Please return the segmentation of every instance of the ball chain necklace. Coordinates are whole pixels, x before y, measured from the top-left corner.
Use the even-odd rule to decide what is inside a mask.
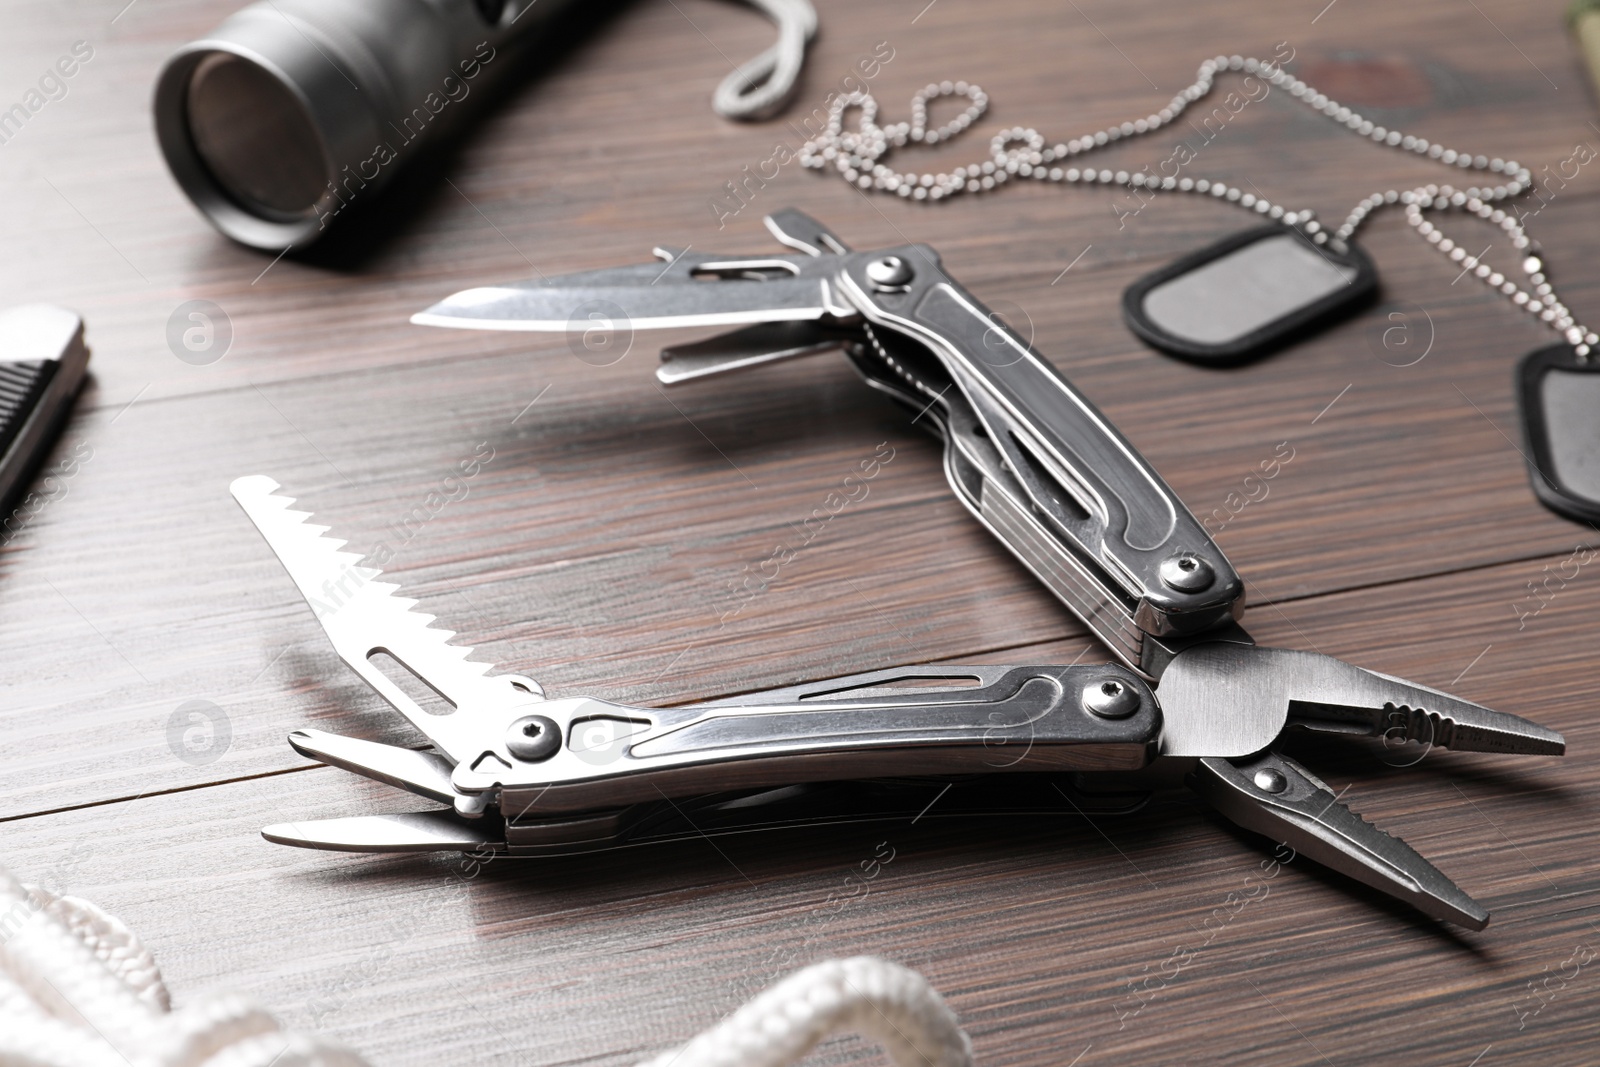
[[[1547,279],[1542,262],[1516,215],[1500,206],[1533,188],[1532,173],[1520,163],[1459,151],[1372,122],[1269,61],[1235,55],[1210,58],[1200,64],[1196,80],[1157,112],[1051,146],[1037,129],[1014,126],[993,136],[990,159],[938,173],[900,172],[882,162],[892,149],[915,143],[934,145],[953,139],[985,113],[989,99],[980,87],[963,81],[930,84],[911,98],[911,120],[879,127],[876,98],[861,90],[834,99],[827,130],[803,146],[797,156],[805,167],[833,168],[855,187],[926,202],[986,193],[1018,180],[1121,186],[1146,195],[1176,192],[1212,197],[1293,229],[1314,244],[1341,253],[1370,214],[1385,207],[1402,204],[1408,226],[1450,260],[1562,335],[1580,362],[1587,363],[1600,335],[1577,321]],[[1430,184],[1411,189],[1377,191],[1357,203],[1340,226],[1329,234],[1310,209],[1292,210],[1220,180],[1068,165],[1107,145],[1148,134],[1167,126],[1211,92],[1217,74],[1228,71],[1258,76],[1365,139],[1431,159],[1464,173],[1458,182],[1477,181],[1474,185]],[[1444,235],[1426,216],[1429,212],[1464,210],[1502,228],[1522,258],[1517,270],[1498,271]],[[928,107],[933,101],[950,96],[967,99],[967,108],[940,127],[928,128]],[[854,108],[860,112],[856,128],[845,130],[843,117]]]

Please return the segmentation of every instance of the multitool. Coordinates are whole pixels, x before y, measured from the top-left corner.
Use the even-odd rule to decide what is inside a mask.
[[[666,351],[657,377],[666,384],[840,348],[869,385],[912,410],[944,440],[944,470],[957,496],[1117,657],[1120,664],[896,668],[680,707],[643,709],[589,697],[547,698],[531,678],[492,673],[317,525],[262,475],[238,479],[232,491],[307,598],[341,658],[432,743],[422,751],[304,729],[289,736],[300,753],[433,799],[442,809],[268,827],[266,837],[287,844],[351,851],[487,850],[511,856],[553,855],[771,826],[914,815],[957,783],[939,811],[1097,811],[1129,806],[1127,792],[1183,783],[1232,821],[1437,917],[1479,930],[1489,913],[1414,850],[1353,814],[1325,784],[1278,748],[1287,733],[1334,739],[1371,738],[1473,751],[1562,755],[1563,736],[1526,720],[1318,653],[1257,646],[1240,626],[1245,585],[1218,547],[1139,453],[1048,361],[944,272],[936,252],[923,244],[854,253],[812,218],[782,210],[766,224],[791,253],[739,257],[657,249],[658,262],[461,292],[413,318],[416,323],[467,328],[544,331],[734,325],[735,333]],[[435,694],[450,706],[441,715],[422,705]]]

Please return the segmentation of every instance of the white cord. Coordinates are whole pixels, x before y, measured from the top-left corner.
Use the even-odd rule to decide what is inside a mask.
[[[23,885],[0,867],[0,1067],[286,1067],[367,1067],[357,1055],[331,1043],[286,1031],[266,1012],[233,997],[212,998],[174,1011],[154,960],[135,934],[113,916],[82,899],[57,896]]]
[[[712,104],[717,114],[728,119],[751,120],[769,117],[783,105],[793,91],[804,60],[807,46],[816,33],[818,21],[810,0],[746,0],[778,24],[778,38],[774,45],[739,67],[722,81],[714,93]]]
[[[287,1031],[268,1013],[236,997],[213,997],[174,1010],[152,955],[121,921],[85,900],[56,896],[21,883],[0,866],[0,1067],[369,1067],[358,1054],[323,1039]],[[780,981],[680,1049],[651,1059],[645,1067],[790,1067],[830,1034],[850,1030],[879,1041],[898,1067],[972,1067],[970,1045],[950,1009],[920,974],[878,958],[857,957],[813,965]]]
[[[855,957],[816,964],[793,974],[756,996],[723,1022],[695,1038],[680,1050],[662,1054],[639,1067],[786,1067],[797,1062],[826,1037],[838,1030],[853,1030],[884,1044],[897,1067],[972,1067],[970,1044],[947,1005],[920,974],[875,957]]]

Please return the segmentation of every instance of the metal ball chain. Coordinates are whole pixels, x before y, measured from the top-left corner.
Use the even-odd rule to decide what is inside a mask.
[[[1543,262],[1537,254],[1527,254],[1520,265],[1532,293],[1458,246],[1422,215],[1429,208],[1461,208],[1503,228],[1518,252],[1531,253],[1532,242],[1515,216],[1493,206],[1479,197],[1469,196],[1448,186],[1430,185],[1402,195],[1406,208],[1406,221],[1422,237],[1457,264],[1511,300],[1514,305],[1521,308],[1562,334],[1580,358],[1586,360],[1600,339],[1600,335],[1576,322],[1569,310],[1555,294],[1543,271]]]
[[[878,106],[874,96],[861,90],[834,99],[826,131],[802,146],[797,158],[806,166],[821,170],[831,166],[858,189],[891,192],[906,199],[937,201],[961,194],[990,192],[1017,178],[1060,183],[1116,185],[1150,194],[1170,191],[1206,195],[1296,228],[1314,242],[1340,252],[1373,211],[1403,203],[1408,223],[1427,241],[1565,337],[1586,360],[1600,336],[1576,322],[1544,276],[1542,263],[1516,217],[1492,205],[1520,196],[1532,187],[1532,174],[1519,163],[1462,152],[1378,125],[1326,96],[1271,62],[1236,55],[1211,58],[1200,63],[1196,80],[1157,112],[1051,146],[1035,128],[1011,127],[992,137],[991,159],[938,173],[898,172],[880,161],[894,147],[945,142],[970,127],[987,110],[988,98],[980,87],[963,81],[931,83],[911,98],[911,121],[878,127]],[[1257,75],[1364,138],[1465,170],[1505,176],[1504,183],[1475,185],[1459,190],[1449,185],[1430,185],[1407,191],[1389,189],[1361,199],[1331,235],[1319,224],[1312,209],[1288,210],[1259,195],[1218,180],[1055,165],[1111,144],[1161,130],[1211,91],[1216,75],[1227,70]],[[1502,227],[1525,258],[1522,265],[1531,294],[1461,249],[1423,217],[1426,211],[1464,208]],[[953,95],[969,101],[962,113],[936,129],[927,129],[929,103]],[[844,129],[843,116],[852,109],[860,110],[855,130]]]

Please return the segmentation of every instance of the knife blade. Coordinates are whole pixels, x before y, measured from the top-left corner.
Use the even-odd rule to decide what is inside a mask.
[[[685,274],[663,279],[659,263],[639,267],[586,273],[533,282],[466,289],[411,317],[412,324],[457,328],[544,332],[581,332],[598,325],[614,328],[646,329],[812,320],[851,313],[832,293],[827,279],[820,276],[795,276],[755,280],[747,278],[688,279]]]

